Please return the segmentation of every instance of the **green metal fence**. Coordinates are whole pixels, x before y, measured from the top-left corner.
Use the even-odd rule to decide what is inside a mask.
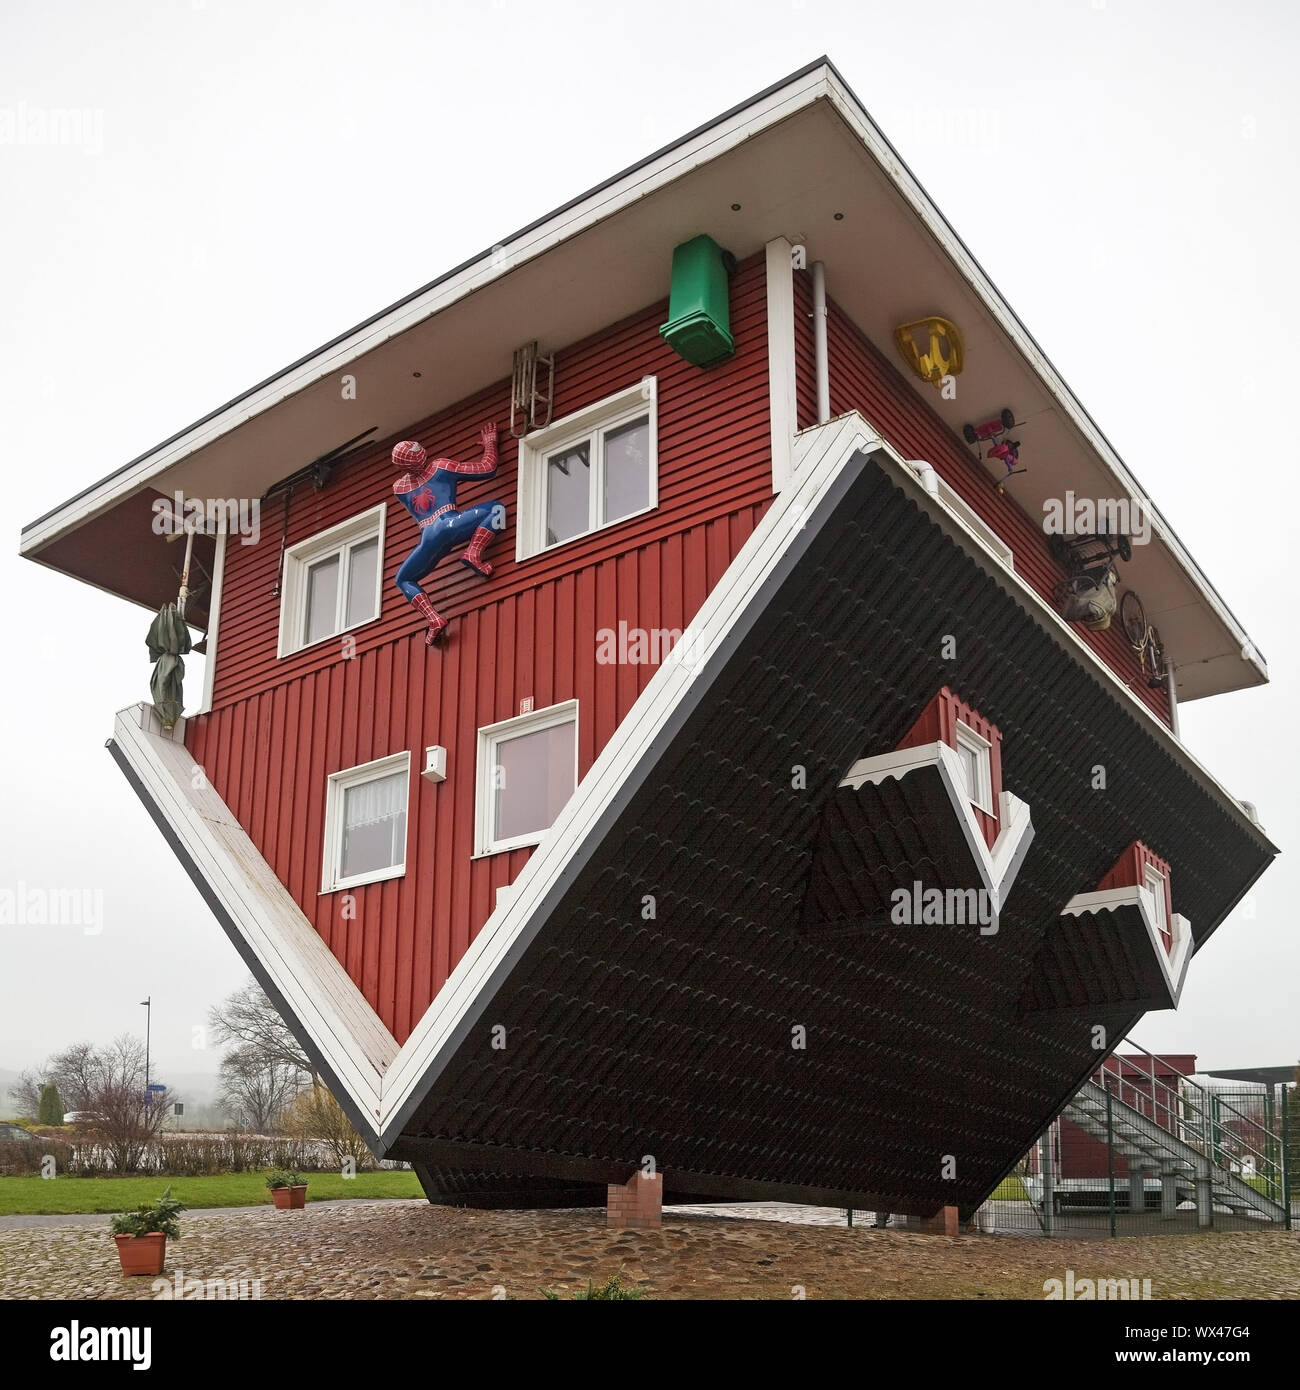
[[[1300,1171],[1300,1089],[1295,1086],[1217,1089],[1178,1074],[1168,1063],[1125,1040],[1047,1129],[1034,1149],[969,1218],[969,1228],[1001,1235],[1088,1237],[1290,1228],[1295,1220],[1291,1174]]]

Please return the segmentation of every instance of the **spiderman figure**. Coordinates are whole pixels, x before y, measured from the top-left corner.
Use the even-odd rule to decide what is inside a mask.
[[[482,458],[474,464],[443,458],[428,460],[426,450],[416,441],[402,441],[392,451],[393,464],[404,471],[393,486],[394,493],[422,529],[419,543],[396,573],[396,585],[428,623],[426,645],[437,645],[447,625],[421,587],[421,582],[452,549],[464,545],[466,549],[459,562],[484,579],[492,574],[492,565],[484,559],[484,552],[495,531],[505,528],[505,508],[500,502],[488,501],[458,511],[455,504],[458,485],[462,477],[488,478],[498,470],[497,425],[491,422],[481,429]]]

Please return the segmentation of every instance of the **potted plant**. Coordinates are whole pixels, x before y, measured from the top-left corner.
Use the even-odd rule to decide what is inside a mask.
[[[133,1210],[113,1216],[110,1222],[110,1232],[116,1243],[123,1275],[159,1275],[163,1271],[167,1238],[179,1239],[178,1215],[186,1208],[183,1203],[171,1198],[169,1186],[155,1203],[144,1203]]]
[[[303,1209],[305,1205],[307,1183],[298,1173],[282,1170],[274,1170],[266,1177],[266,1185],[270,1190],[275,1207],[280,1210]]]

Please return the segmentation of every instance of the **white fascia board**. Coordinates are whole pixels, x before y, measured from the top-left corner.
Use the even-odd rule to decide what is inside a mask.
[[[680,178],[827,95],[827,66],[817,65],[627,171],[462,266],[408,300],[384,312],[181,434],[96,484],[36,523],[21,536],[20,553],[36,552],[61,535],[148,484],[150,480],[194,452],[325,377],[334,376],[358,358],[454,304]]]
[[[1173,915],[1170,928],[1173,939],[1173,954],[1167,954],[1159,932],[1155,899],[1147,888],[1134,885],[1076,895],[1063,907],[1061,915],[1082,916],[1136,906],[1139,910],[1152,952],[1160,967],[1174,1008],[1178,1005],[1191,956],[1192,932],[1190,921],[1178,913]]]
[[[871,447],[901,481],[908,492],[972,558],[1027,610],[1034,619],[1093,673],[1141,719],[1166,752],[1201,782],[1248,831],[1263,838],[1264,833],[1257,819],[1248,814],[1242,802],[1227,790],[1187,747],[1049,604],[1017,573],[996,557],[918,476],[915,463],[907,461],[863,419],[862,425],[866,435],[878,441]],[[796,441],[797,456],[804,437],[815,435],[822,426],[803,431]]]
[[[765,254],[770,435],[772,490],[777,494],[787,486],[794,467],[794,440],[798,430],[795,311],[792,245],[782,236],[766,243]]]
[[[899,780],[923,767],[937,768],[969,850],[993,906],[994,922],[1005,904],[1034,836],[1029,805],[1005,790],[999,797],[999,833],[990,851],[965,788],[965,776],[956,752],[943,741],[905,748],[855,762],[838,785],[855,791],[867,784],[877,785],[890,778]]]
[[[199,714],[209,713],[212,708],[215,683],[215,672],[226,553],[228,538],[226,522],[223,514],[220,522],[217,538],[209,604],[207,630],[205,635],[206,651],[204,658],[204,675]]]
[[[832,68],[825,69],[826,93],[830,103],[887,176],[1001,329],[1115,481],[1124,496],[1144,499],[1151,511],[1155,533],[1238,644],[1243,654],[1268,681],[1267,665],[1248,636],[1170,526],[1025,327],[854,94]]]
[[[217,794],[195,766],[178,725],[174,737],[165,734],[149,707],[139,704],[121,711],[115,719],[113,742],[142,787],[150,805],[162,817],[229,920],[350,1097],[378,1131],[382,1074],[398,1047],[359,990]]]

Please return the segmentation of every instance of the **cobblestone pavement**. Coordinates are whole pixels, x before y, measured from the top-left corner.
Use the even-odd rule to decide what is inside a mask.
[[[1300,1233],[1271,1232],[1128,1238],[1105,1242],[1029,1241],[969,1235],[956,1237],[673,1211],[658,1230],[608,1230],[602,1210],[497,1212],[435,1207],[409,1200],[308,1207],[305,1211],[239,1210],[182,1219],[183,1239],[168,1244],[167,1280],[261,1280],[260,1297],[279,1299],[538,1298],[541,1287],[568,1292],[622,1270],[625,1281],[647,1285],[653,1298],[806,1298],[1043,1298],[1043,1282],[1073,1269],[1077,1278],[1150,1278],[1153,1298],[1300,1298]],[[159,1296],[149,1278],[123,1279],[104,1222],[0,1231],[0,1298],[148,1299]]]

